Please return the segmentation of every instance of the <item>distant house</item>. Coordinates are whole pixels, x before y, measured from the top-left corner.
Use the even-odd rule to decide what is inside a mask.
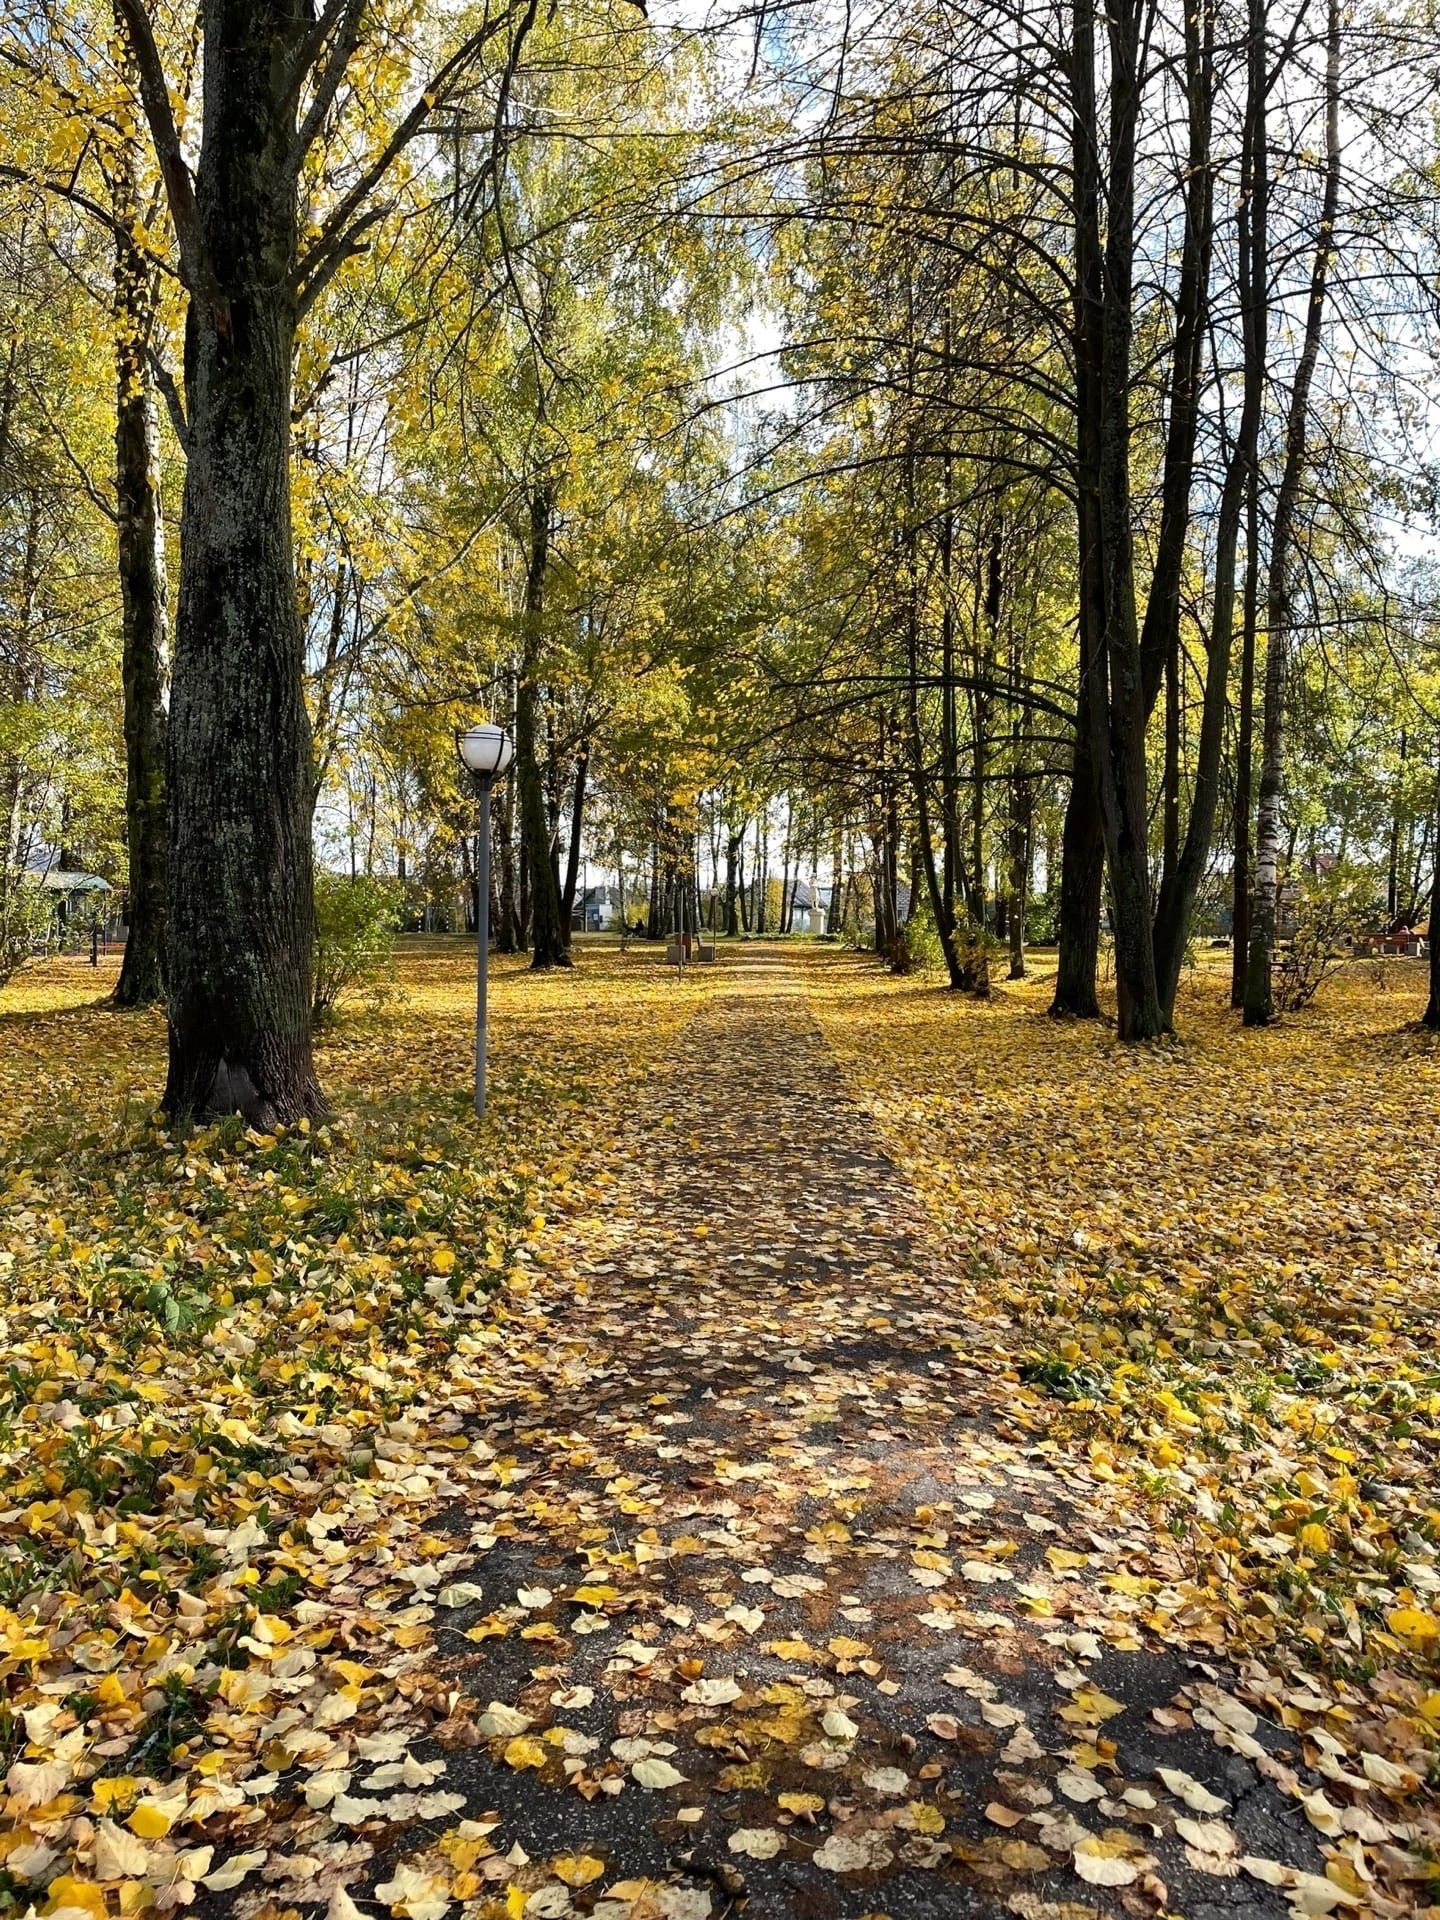
[[[104,921],[109,919],[111,886],[103,877],[85,872],[51,867],[43,869],[31,869],[27,876],[31,882],[53,897],[57,924],[62,929],[80,920],[87,928],[96,917]]]
[[[585,888],[582,894],[577,895],[572,911],[572,932],[598,932],[609,931],[619,925],[621,897],[618,887],[597,884]]]
[[[116,895],[109,882],[99,875],[55,866],[44,866],[37,861],[25,870],[24,881],[44,894],[52,906],[49,927],[36,938],[37,949],[61,946],[79,936],[87,936],[98,926],[101,937],[108,940],[117,929],[115,918]]]

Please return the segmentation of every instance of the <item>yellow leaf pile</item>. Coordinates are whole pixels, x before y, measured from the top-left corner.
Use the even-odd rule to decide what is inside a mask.
[[[383,1019],[340,1027],[321,1056],[337,1117],[327,1124],[263,1136],[229,1124],[173,1137],[150,1117],[164,1067],[161,1023],[94,1004],[107,983],[75,961],[28,970],[0,998],[7,1023],[0,1079],[0,1665],[8,1706],[0,1721],[0,1873],[49,1907],[105,1913],[109,1891],[128,1914],[237,1885],[258,1862],[278,1816],[297,1805],[325,1810],[343,1831],[403,1815],[436,1818],[460,1802],[423,1789],[440,1771],[366,1744],[369,1727],[427,1692],[418,1671],[440,1617],[480,1591],[453,1580],[466,1543],[429,1528],[492,1457],[466,1430],[488,1403],[499,1342],[522,1361],[536,1333],[522,1311],[537,1263],[545,1194],[567,1194],[592,1080],[617,1096],[655,1066],[678,1016],[659,968],[625,977],[627,1007],[647,1006],[638,1026],[607,1020],[618,980],[601,971],[574,985],[499,970],[492,1113],[482,1133],[468,1108],[472,956],[458,942],[409,955],[404,1005]],[[512,1767],[543,1767],[551,1749],[522,1735],[504,1749]],[[356,1797],[356,1761],[364,1769],[401,1791],[385,1802]],[[417,1920],[433,1897],[421,1887],[400,1903]],[[601,1605],[608,1589],[580,1589],[576,1602]],[[189,1846],[199,1829],[230,1848]]]

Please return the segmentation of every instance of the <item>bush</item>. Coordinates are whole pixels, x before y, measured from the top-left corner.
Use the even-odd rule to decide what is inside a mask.
[[[915,910],[902,929],[903,955],[896,955],[896,971],[931,974],[945,970],[943,951],[932,908],[927,898],[916,904]]]
[[[54,914],[53,897],[42,889],[15,876],[8,885],[0,884],[0,986],[4,985],[45,941],[52,929]]]
[[[902,932],[901,950],[892,963],[895,971],[931,974],[946,971],[943,948],[929,899],[920,902]],[[964,920],[956,929],[956,944],[966,990],[982,998],[989,996],[991,963],[1000,948],[994,936]]]
[[[321,872],[315,877],[314,1016],[317,1025],[333,1020],[340,997],[364,989],[373,1004],[382,1002],[391,975],[394,933],[398,927],[402,905],[397,886],[386,880]]]
[[[1293,936],[1278,953],[1273,992],[1275,1007],[1282,1013],[1296,1012],[1311,1003],[1324,981],[1346,963],[1357,936],[1377,917],[1374,879],[1365,869],[1338,864],[1325,874],[1307,874],[1298,884],[1293,912]]]

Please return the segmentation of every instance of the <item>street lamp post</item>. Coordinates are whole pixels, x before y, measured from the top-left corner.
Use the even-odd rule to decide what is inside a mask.
[[[479,801],[479,826],[477,864],[477,998],[474,1062],[474,1108],[478,1117],[485,1113],[490,873],[490,794],[494,780],[505,774],[513,759],[513,743],[502,727],[481,725],[457,733],[457,749],[461,763],[474,779]]]

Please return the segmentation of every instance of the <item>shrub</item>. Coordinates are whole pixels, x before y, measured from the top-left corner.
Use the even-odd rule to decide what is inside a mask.
[[[1283,1013],[1295,1012],[1310,1004],[1324,981],[1345,964],[1356,938],[1377,915],[1374,878],[1362,868],[1338,864],[1323,874],[1306,874],[1297,885],[1293,910],[1293,936],[1278,953],[1273,992],[1276,1009]]]
[[[391,970],[394,937],[402,906],[396,885],[383,879],[348,876],[322,872],[315,877],[314,1018],[318,1025],[333,1020],[340,997],[363,989],[374,1005],[384,998]]]
[[[39,887],[14,876],[8,885],[0,884],[0,986],[4,985],[44,942],[51,931],[54,913],[53,898]]]
[[[896,955],[896,971],[931,974],[944,970],[943,952],[933,913],[928,898],[916,904],[915,910],[902,929],[903,955]]]
[[[930,902],[926,899],[921,901],[903,930],[901,951],[892,963],[895,971],[931,974],[945,971],[944,952]],[[955,937],[965,990],[983,998],[989,996],[991,963],[1000,945],[989,932],[976,927],[966,919],[957,928]]]

